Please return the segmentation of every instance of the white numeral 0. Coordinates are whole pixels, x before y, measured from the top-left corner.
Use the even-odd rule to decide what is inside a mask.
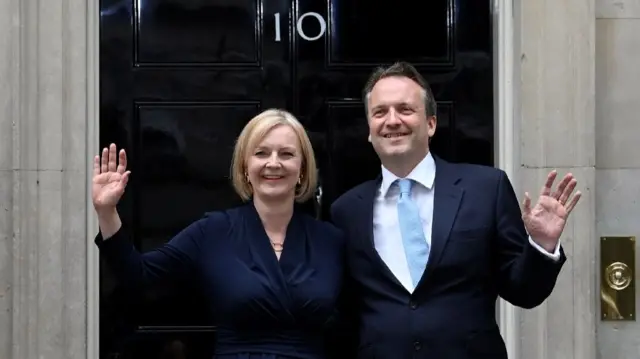
[[[296,29],[301,38],[307,41],[314,41],[319,39],[325,34],[327,25],[325,19],[319,14],[315,12],[308,12],[300,16],[296,23]],[[306,35],[303,31],[302,26],[304,19],[309,16],[314,17],[319,22],[320,26],[320,31],[318,35],[311,37]],[[280,13],[274,13],[275,25],[275,41],[280,43],[281,39],[281,32]]]

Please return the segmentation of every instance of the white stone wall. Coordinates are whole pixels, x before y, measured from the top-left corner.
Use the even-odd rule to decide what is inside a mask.
[[[38,359],[86,358],[87,214],[86,206],[87,160],[87,31],[87,0],[0,0],[0,137],[0,358],[17,359]]]
[[[596,224],[597,236],[633,235],[640,239],[640,49],[640,0],[596,0],[596,167]],[[598,321],[598,357],[605,359],[624,359],[640,357],[640,325],[637,321],[629,322],[602,322]],[[637,281],[640,273],[636,270],[636,308],[640,310],[640,286]],[[636,254],[636,264],[640,265],[638,254]],[[636,253],[640,253],[640,248],[636,248]]]
[[[596,359],[595,333],[596,325],[596,266],[597,248],[595,224],[596,163],[595,130],[595,5],[593,0],[523,0],[518,3],[516,26],[519,32],[516,61],[519,72],[517,88],[519,101],[520,168],[517,174],[520,192],[527,190],[537,195],[549,171],[557,169],[561,176],[570,171],[577,177],[583,196],[572,216],[561,239],[568,258],[553,293],[547,301],[534,310],[520,311],[520,359]]]

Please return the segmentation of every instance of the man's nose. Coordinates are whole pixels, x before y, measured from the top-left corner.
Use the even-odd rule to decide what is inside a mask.
[[[396,109],[390,109],[387,116],[387,120],[385,122],[386,125],[391,126],[396,126],[401,124],[401,122],[398,113],[394,110]]]

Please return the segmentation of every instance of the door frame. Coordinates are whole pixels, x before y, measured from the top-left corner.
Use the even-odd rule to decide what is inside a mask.
[[[515,45],[514,41],[516,28],[514,18],[514,0],[492,0],[492,9],[491,14],[493,26],[494,90],[494,149],[496,166],[504,170],[514,183],[518,183],[516,161],[518,157],[517,141],[519,137],[516,108],[515,104],[517,99],[514,66]],[[99,228],[91,201],[91,179],[93,164],[93,153],[87,153],[87,159],[86,216],[87,230],[86,236],[87,250],[87,325],[86,329],[87,339],[87,358],[99,358],[99,257],[97,247],[91,244]],[[89,1],[86,8],[87,24],[87,122],[86,143],[89,151],[97,151],[99,143],[100,100],[99,95],[99,41],[100,9],[98,1]],[[501,333],[506,344],[509,358],[518,359],[519,340],[518,309],[500,298],[498,305],[498,321]]]
[[[517,14],[514,4],[517,0],[492,0],[493,41],[494,69],[494,162],[497,167],[505,171],[517,190],[519,182],[517,170],[519,155],[519,146],[517,146],[519,135],[518,109],[516,105],[518,88],[516,82],[515,61],[514,57],[516,48],[515,40],[516,28],[515,14]],[[509,358],[519,359],[519,334],[518,309],[500,297],[498,301],[497,318],[502,336],[505,342]]]
[[[99,301],[100,291],[100,263],[98,250],[92,242],[99,230],[98,221],[95,215],[91,197],[94,152],[99,149],[100,98],[99,94],[100,82],[99,52],[100,46],[100,1],[86,1],[87,32],[86,36],[87,86],[87,125],[86,138],[87,154],[86,171],[87,175],[86,184],[86,226],[87,230],[85,242],[87,246],[86,301],[86,345],[88,359],[99,359],[100,352],[99,343],[100,339],[99,326],[99,315],[100,305]]]

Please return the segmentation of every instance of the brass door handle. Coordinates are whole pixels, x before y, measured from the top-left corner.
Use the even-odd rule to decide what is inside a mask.
[[[618,291],[622,290],[626,288],[630,285],[633,278],[633,274],[629,267],[625,263],[619,262],[614,262],[609,265],[605,270],[605,279],[610,288]]]

